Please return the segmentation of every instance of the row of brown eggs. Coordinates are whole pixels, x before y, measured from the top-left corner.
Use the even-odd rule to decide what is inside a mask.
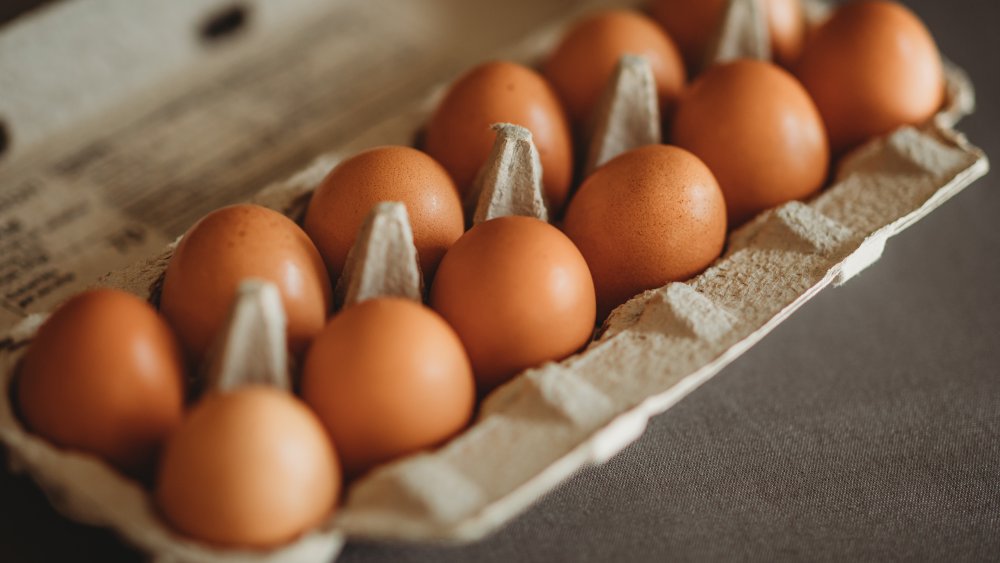
[[[159,314],[145,302],[113,290],[93,290],[70,299],[42,326],[21,363],[16,395],[25,425],[54,444],[95,453],[132,476],[147,477],[156,469],[155,498],[166,519],[182,533],[214,544],[263,547],[287,541],[329,516],[341,489],[341,468],[349,478],[396,457],[440,444],[463,429],[473,414],[476,398],[526,368],[573,354],[589,341],[596,321],[637,292],[696,275],[720,255],[727,229],[772,206],[817,192],[825,180],[831,157],[872,136],[927,119],[940,104],[943,90],[939,58],[930,35],[914,15],[894,2],[860,1],[840,7],[824,24],[807,33],[797,1],[766,2],[777,59],[795,74],[767,62],[741,61],[709,67],[688,86],[684,61],[698,61],[724,3],[658,0],[650,10],[664,26],[637,12],[615,11],[594,14],[571,29],[542,66],[543,73],[508,62],[485,63],[454,82],[427,124],[424,148],[382,147],[360,153],[339,164],[315,191],[301,228],[282,214],[248,204],[209,213],[183,236],[165,272]],[[203,364],[221,330],[239,284],[248,277],[266,280],[278,287],[286,311],[288,348],[302,360],[298,397],[253,385],[227,393],[209,393],[185,414],[185,366]],[[340,276],[364,217],[378,201],[402,201],[408,211],[431,307],[399,299],[374,299],[346,308],[331,318],[331,280]],[[595,170],[573,194],[574,136],[579,136],[619,58],[638,53],[649,61],[672,145],[652,145],[628,151]],[[530,129],[542,163],[544,194],[562,229],[531,217],[500,217],[465,230],[463,205],[494,142],[492,123],[512,122]]]

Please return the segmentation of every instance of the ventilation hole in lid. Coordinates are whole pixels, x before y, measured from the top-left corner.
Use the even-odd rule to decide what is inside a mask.
[[[199,34],[203,42],[213,44],[232,37],[245,28],[249,18],[249,10],[243,5],[235,4],[214,13],[208,17],[200,27]]]

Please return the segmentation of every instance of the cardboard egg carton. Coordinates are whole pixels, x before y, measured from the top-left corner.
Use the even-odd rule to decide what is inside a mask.
[[[473,425],[439,449],[403,458],[378,468],[351,484],[334,518],[289,545],[267,552],[229,550],[203,545],[176,535],[161,521],[147,491],[91,455],[58,449],[22,428],[9,393],[18,362],[45,315],[33,315],[15,328],[0,347],[0,381],[7,392],[0,404],[0,437],[9,449],[12,463],[35,479],[57,509],[73,519],[110,528],[160,560],[211,561],[307,561],[332,559],[347,536],[422,541],[465,541],[477,539],[502,525],[585,465],[604,462],[640,436],[651,416],[664,412],[752,346],[825,286],[843,284],[880,257],[887,240],[988,172],[987,157],[951,127],[974,107],[972,86],[959,69],[947,65],[947,104],[931,122],[921,127],[906,127],[867,144],[842,161],[831,186],[807,202],[792,202],[766,212],[730,234],[724,255],[698,277],[640,294],[614,311],[588,349],[566,360],[530,369],[487,396]],[[650,103],[648,73],[639,62],[626,60],[620,65],[597,118],[588,162],[590,167],[654,136],[655,103]],[[440,96],[440,91],[364,134],[343,150],[322,157],[298,174],[261,192],[254,201],[301,220],[312,189],[339,160],[362,148],[380,144],[409,144]],[[337,288],[338,300],[353,301],[384,292],[413,293],[420,276],[406,270],[391,284],[368,264],[396,255],[411,263],[404,215],[390,205],[371,217],[360,244],[353,249],[352,272]],[[486,220],[500,209],[538,216],[542,214],[529,138],[512,128],[504,134],[478,183],[482,191],[475,219]],[[101,283],[130,291],[155,302],[173,246],[161,255],[105,278]],[[518,60],[534,61],[558,36],[559,30],[548,30],[506,56]],[[724,41],[738,44],[742,40],[730,34]]]

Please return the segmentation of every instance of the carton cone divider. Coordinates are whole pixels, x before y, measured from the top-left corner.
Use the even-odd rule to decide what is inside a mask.
[[[334,303],[338,309],[369,299],[387,296],[401,297],[421,302],[423,293],[421,272],[411,226],[405,205],[400,202],[380,202],[374,206],[360,229],[354,244],[348,254],[345,268],[334,289]]]
[[[206,372],[206,388],[218,391],[230,391],[244,385],[255,384],[270,385],[287,391],[291,391],[286,335],[286,316],[279,291],[273,283],[255,279],[247,279],[240,284],[227,320],[209,356]]]
[[[661,121],[654,75],[648,60],[641,56],[625,54],[619,61],[607,85],[593,116],[587,158],[584,170],[586,175],[618,155],[638,147],[662,142]]]
[[[755,59],[768,61],[772,59],[769,29],[763,0],[728,0],[722,19],[706,53],[705,68],[715,64],[719,64],[742,58]]]
[[[533,142],[531,131],[515,124],[499,123],[492,126],[497,135],[489,158],[480,170],[471,193],[478,199],[472,221],[474,225],[498,217],[514,215],[535,217],[547,222],[549,215],[542,188],[542,167],[538,151]]]

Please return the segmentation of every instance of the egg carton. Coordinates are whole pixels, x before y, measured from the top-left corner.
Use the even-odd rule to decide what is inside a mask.
[[[925,126],[904,128],[864,145],[842,160],[832,185],[807,202],[791,202],[766,212],[729,234],[725,254],[699,276],[639,294],[615,310],[586,350],[566,360],[529,369],[486,397],[471,427],[440,448],[387,463],[351,484],[339,509],[330,520],[286,546],[268,551],[221,549],[180,537],[163,524],[146,489],[91,455],[59,449],[23,429],[10,393],[17,364],[45,315],[27,317],[0,344],[0,381],[6,392],[0,404],[0,437],[8,448],[12,466],[31,475],[57,509],[74,520],[112,528],[124,538],[162,561],[311,561],[333,559],[347,537],[450,542],[475,540],[498,528],[584,466],[604,462],[641,435],[652,416],[664,412],[744,352],[827,285],[842,285],[880,257],[887,241],[989,171],[986,156],[952,127],[975,107],[972,85],[960,68],[946,64],[947,100],[943,109]],[[641,61],[625,59],[619,67],[598,112],[587,167],[659,135],[649,73]],[[385,292],[419,297],[419,274],[405,268],[390,280],[383,270],[386,256],[395,255],[412,265],[405,213],[390,204],[373,213],[353,254],[351,273],[336,289],[337,300],[353,301]],[[501,129],[496,149],[477,184],[482,188],[475,221],[510,213],[544,215],[529,135],[518,128]],[[302,172],[261,192],[253,201],[301,220],[313,188],[337,162],[359,149],[380,144],[408,144],[442,95],[439,91],[364,134],[342,150],[322,156]],[[160,256],[104,278],[102,284],[124,289],[156,302],[173,245]],[[766,55],[759,27],[726,25],[717,44],[717,58],[748,52]],[[504,56],[515,60],[535,61],[560,34],[561,26],[543,32]],[[758,18],[748,3],[744,3],[745,18]],[[376,239],[384,243],[359,250]]]

